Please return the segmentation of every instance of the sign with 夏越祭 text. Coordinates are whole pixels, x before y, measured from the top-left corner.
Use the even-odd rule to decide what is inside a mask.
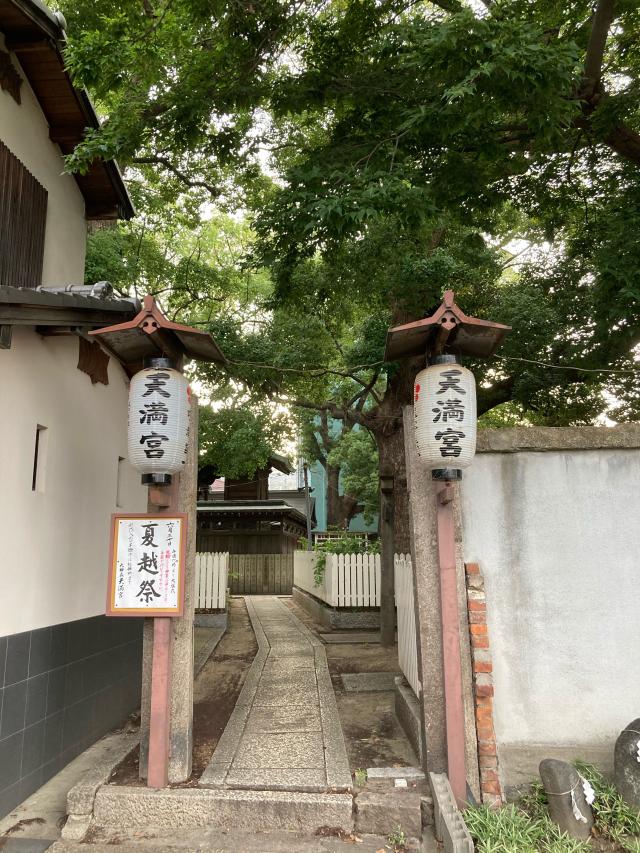
[[[106,614],[110,616],[181,616],[183,611],[187,516],[184,512],[164,515],[136,514],[113,514],[111,522],[111,537],[107,607]]]

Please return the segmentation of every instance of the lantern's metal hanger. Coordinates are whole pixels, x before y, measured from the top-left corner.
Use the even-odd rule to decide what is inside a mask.
[[[144,297],[142,310],[130,321],[96,330],[88,333],[97,338],[103,346],[130,369],[141,366],[145,358],[166,355],[179,364],[183,361],[191,360],[226,363],[225,357],[210,333],[187,326],[169,321],[160,309],[153,296],[148,295]]]
[[[428,317],[414,322],[394,327],[388,330],[384,357],[385,361],[393,361],[409,357],[427,354],[433,356],[447,352],[475,357],[490,357],[500,345],[505,336],[511,331],[511,327],[502,324],[467,316],[455,303],[453,291],[447,290],[444,295],[442,303],[435,313]]]

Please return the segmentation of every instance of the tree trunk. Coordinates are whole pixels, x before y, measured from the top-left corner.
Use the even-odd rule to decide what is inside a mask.
[[[410,549],[409,530],[409,510],[406,469],[402,420],[400,420],[400,425],[391,433],[387,433],[378,441],[379,459],[379,471],[392,470],[394,478],[394,553],[408,553]]]
[[[357,507],[357,500],[351,496],[339,494],[340,482],[340,467],[327,464],[326,468],[327,480],[327,527],[346,530],[349,526],[349,523],[356,513]]]
[[[404,442],[403,418],[402,409],[413,400],[413,386],[416,373],[423,365],[424,359],[406,359],[390,380],[381,403],[370,413],[367,425],[375,438],[379,453],[379,472],[389,470],[393,472],[395,509],[394,516],[394,550],[398,553],[406,553],[410,550],[409,529],[409,510]]]

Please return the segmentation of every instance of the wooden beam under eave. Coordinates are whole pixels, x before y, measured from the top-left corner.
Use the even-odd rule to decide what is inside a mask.
[[[74,328],[67,326],[45,326],[35,325],[35,332],[40,335],[46,337],[71,336],[75,334]]]
[[[52,46],[51,42],[45,39],[36,39],[38,40],[14,41],[6,41],[5,45],[8,50],[17,54],[32,53],[51,50]]]
[[[75,327],[80,326],[85,327],[102,326],[110,324],[120,315],[116,313],[87,308],[50,308],[40,305],[26,305],[0,305],[0,325],[10,325]]]
[[[106,207],[98,207],[94,205],[85,208],[85,215],[86,219],[92,221],[101,221],[105,220],[114,221],[119,218],[119,213],[117,206],[113,205]]]
[[[49,129],[49,137],[51,141],[62,146],[66,144],[74,146],[83,139],[85,128],[77,125],[52,125]]]

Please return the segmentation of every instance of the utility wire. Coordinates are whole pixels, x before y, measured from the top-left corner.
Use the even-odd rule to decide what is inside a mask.
[[[558,370],[572,370],[580,372],[591,373],[632,374],[640,373],[640,368],[634,369],[600,369],[588,368],[570,365],[556,365],[536,360],[516,357],[509,357],[494,355],[494,358],[506,361],[515,361],[532,364]]]
[[[357,365],[351,368],[346,368],[342,371],[326,366],[311,366],[307,368],[295,368],[272,365],[258,362],[227,359],[228,364],[240,366],[250,366],[273,370],[281,372],[288,372],[302,374],[307,374],[312,373],[319,376],[328,373],[343,376],[349,379],[351,374],[357,371],[376,367],[385,364],[383,360],[368,364]]]
[[[326,366],[314,366],[307,368],[298,368],[284,367],[263,363],[228,359],[228,363],[239,366],[250,366],[274,370],[280,372],[288,372],[302,374],[313,374],[318,376],[329,373],[350,378],[350,374],[360,370],[376,368],[385,363],[383,359],[372,363],[357,365],[342,371]],[[640,372],[640,367],[635,369],[623,369],[589,368],[572,365],[558,365],[532,359],[494,355],[493,358],[505,361],[513,361],[531,364],[557,370],[572,370],[587,373],[603,373],[632,375]]]

